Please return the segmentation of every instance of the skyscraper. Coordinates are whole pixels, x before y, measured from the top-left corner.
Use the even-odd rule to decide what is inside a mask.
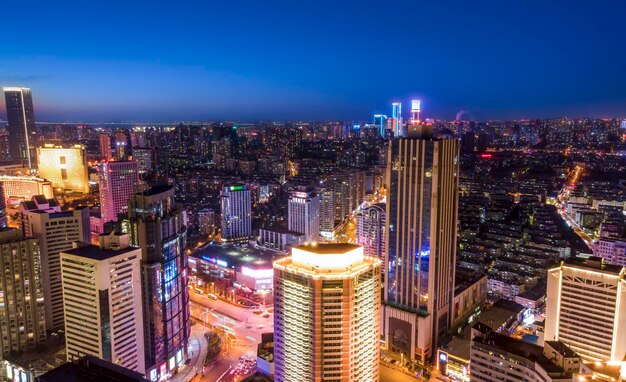
[[[386,212],[386,207],[384,203],[378,203],[365,208],[357,214],[357,220],[356,231],[357,229],[356,240],[357,244],[363,246],[365,256],[380,258],[384,264],[385,238]]]
[[[90,226],[89,207],[80,207],[72,211],[62,212],[57,201],[53,199],[47,199],[41,195],[33,197],[31,201],[22,202],[20,207],[23,230],[26,237],[33,237],[39,240],[41,262],[45,309],[47,330],[55,330],[64,329],[64,318],[60,263],[60,252],[72,248],[75,242],[90,243]]]
[[[165,377],[170,373],[175,374],[186,358],[186,352],[190,331],[189,294],[188,290],[186,244],[186,228],[183,224],[183,211],[176,205],[173,186],[155,186],[146,191],[132,196],[129,203],[128,217],[131,236],[131,245],[141,247],[142,267],[144,330],[144,341],[146,357],[146,376],[152,381]]]
[[[35,149],[36,130],[31,90],[30,88],[14,87],[4,87],[8,124],[9,139],[12,144],[9,147],[11,159],[15,161],[22,161],[22,164],[32,168],[35,163]]]
[[[384,304],[384,345],[390,350],[403,354],[411,359],[419,358],[426,359],[430,358],[437,346],[438,338],[448,331],[451,318],[450,311],[453,297],[456,250],[458,187],[459,166],[458,162],[459,148],[456,139],[441,139],[433,137],[432,126],[424,125],[408,125],[408,138],[395,139],[390,143],[386,179],[388,190],[386,210],[386,232]]]
[[[46,340],[44,302],[41,274],[41,267],[38,242],[33,238],[24,238],[22,232],[14,229],[2,228],[0,232],[0,259],[4,277],[0,277],[0,293],[2,300],[0,319],[0,334],[2,338],[0,349],[0,358],[5,359],[9,354],[33,351]]]
[[[232,242],[248,240],[252,236],[251,225],[251,196],[250,192],[245,185],[231,185],[223,188],[221,194],[221,231],[222,240]]]
[[[319,239],[319,199],[314,190],[302,187],[291,193],[288,202],[288,229],[291,231],[301,233],[305,235],[305,242],[317,242]]]
[[[88,174],[88,166],[85,147],[81,145],[64,146],[58,145],[47,144],[42,147],[36,148],[39,173],[41,177],[50,181],[54,187],[61,188],[65,190],[73,191],[83,193],[89,193]]]
[[[626,267],[605,264],[601,258],[593,257],[587,259],[570,259],[548,270],[547,299],[546,304],[545,341],[560,341],[566,344],[586,361],[622,361],[626,355]]]
[[[292,248],[292,256],[274,261],[274,330],[275,382],[300,381],[378,381],[379,363],[379,345],[380,303],[379,293],[381,260],[364,256],[362,248],[351,244],[310,244]]]
[[[335,213],[334,190],[329,186],[321,186],[316,189],[316,192],[319,198],[319,221],[320,235],[324,240],[328,240],[332,239],[333,235],[335,219]]]
[[[401,135],[402,127],[402,110],[401,106],[402,106],[400,102],[395,102],[393,103],[392,104],[392,126],[393,134],[396,138],[397,137]]]
[[[115,152],[117,160],[126,160],[129,154],[128,136],[126,130],[118,129],[115,134]]]
[[[8,222],[7,219],[7,213],[6,200],[4,188],[4,184],[1,180],[0,183],[0,228],[5,227],[6,227]]]
[[[99,135],[99,139],[100,157],[102,160],[106,160],[108,161],[112,158],[111,153],[111,140],[110,135],[106,132],[101,132]]]
[[[100,200],[102,221],[104,223],[118,220],[118,214],[127,214],[129,200],[132,195],[139,191],[139,171],[138,162],[134,161],[121,161],[117,162],[104,162],[100,164],[98,169]]]
[[[385,135],[385,131],[387,128],[387,119],[388,119],[387,115],[381,114],[375,114],[374,117],[374,123],[378,128],[380,137],[384,137]]]
[[[129,235],[112,233],[99,237],[99,246],[89,245],[63,251],[60,256],[65,316],[65,331],[67,360],[72,361],[87,355],[92,355],[143,374],[145,370],[142,305],[140,264],[141,258],[141,249],[129,246]]]

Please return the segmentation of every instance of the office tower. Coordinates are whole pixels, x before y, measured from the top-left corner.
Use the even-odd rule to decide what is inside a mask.
[[[199,210],[197,214],[198,221],[198,225],[199,229],[202,234],[210,236],[215,235],[217,226],[217,220],[215,212],[212,209],[206,208]]]
[[[46,199],[43,195],[33,196],[31,201],[22,202],[20,207],[21,211],[22,228],[26,237],[33,237],[39,240],[43,282],[44,288],[44,298],[47,330],[55,330],[64,329],[64,323],[63,300],[61,283],[60,252],[73,248],[73,242],[90,243],[90,224],[89,207],[79,207],[72,211],[62,212],[57,201],[53,199]]]
[[[118,160],[126,160],[129,154],[128,145],[128,137],[126,131],[121,129],[118,129],[115,134],[115,155]]]
[[[335,218],[334,208],[335,204],[334,199],[334,193],[333,189],[327,186],[321,186],[316,189],[316,192],[319,198],[319,219],[320,239],[331,240],[333,236]]]
[[[386,212],[385,203],[378,203],[365,208],[357,214],[357,223],[356,227],[357,233],[356,240],[357,244],[363,246],[365,256],[380,258],[384,264],[385,238]]]
[[[545,339],[563,342],[576,352],[586,361],[622,361],[626,355],[626,268],[604,263],[601,258],[591,257],[587,259],[570,259],[548,270],[545,330]]]
[[[31,89],[19,87],[4,87],[8,124],[9,139],[12,144],[9,146],[10,156],[13,161],[20,161],[29,168],[33,168],[36,162],[35,151],[36,130],[33,105]]]
[[[401,103],[399,102],[395,102],[393,103],[392,104],[392,119],[393,127],[392,125],[393,135],[396,137],[400,136],[400,135],[402,131],[402,125],[403,123],[402,118]]]
[[[150,173],[154,170],[155,158],[155,151],[153,148],[137,147],[133,149],[133,154],[132,159],[137,161],[139,166],[139,172],[142,174]]]
[[[128,234],[112,234],[99,236],[99,245],[88,245],[62,251],[60,257],[65,317],[66,359],[72,361],[87,355],[92,355],[140,373],[145,373],[141,278],[140,266],[141,250],[135,247],[130,247]]]
[[[52,182],[53,187],[62,188],[65,190],[83,193],[89,193],[88,174],[88,166],[85,147],[82,145],[65,146],[47,144],[42,147],[37,148],[37,153],[38,167],[40,176]]]
[[[374,123],[377,127],[378,128],[380,137],[384,137],[385,135],[385,131],[387,128],[387,115],[381,114],[375,114],[374,117]]]
[[[384,346],[411,359],[420,358],[424,360],[431,357],[440,337],[445,334],[451,321],[450,311],[453,297],[456,247],[459,166],[458,162],[459,146],[455,139],[433,138],[431,125],[408,125],[408,137],[393,140],[390,144],[386,177],[387,186],[385,256],[386,263],[384,271]]]
[[[470,351],[471,375],[469,380],[479,382],[496,382],[500,381],[515,382],[569,382],[574,380],[573,375],[580,369],[580,356],[559,341],[547,341],[543,347],[504,335],[495,332],[486,325],[479,323],[472,327],[471,349]],[[445,360],[439,359],[440,363]]]
[[[242,241],[246,241],[252,236],[251,225],[251,196],[250,192],[245,185],[231,185],[223,188],[221,194],[221,230],[222,240],[231,242]]]
[[[24,238],[20,230],[1,228],[0,233],[0,257],[4,277],[0,277],[0,292],[1,298],[0,313],[0,338],[2,338],[0,350],[0,359],[4,359],[11,354],[33,351],[46,340],[44,302],[41,275],[41,268],[39,248],[37,240],[33,238]]]
[[[106,132],[100,132],[99,137],[100,159],[108,161],[112,159],[111,152],[111,140],[110,135]]]
[[[314,190],[305,187],[301,187],[290,194],[288,205],[288,229],[291,231],[301,233],[305,235],[305,242],[311,243],[319,241],[319,199]]]
[[[23,200],[29,200],[36,195],[43,195],[47,198],[53,198],[53,189],[52,184],[50,181],[32,176],[20,176],[0,175],[0,181],[3,185],[4,196],[6,200],[12,199]]]
[[[350,244],[309,244],[292,248],[292,256],[283,258],[274,262],[274,306],[275,382],[295,381],[379,381],[380,273],[380,259],[364,256],[362,247]]]
[[[137,161],[120,161],[118,162],[104,162],[100,164],[98,169],[100,200],[101,216],[104,223],[118,220],[118,215],[128,213],[128,201],[132,195],[139,191],[139,169]]]
[[[174,188],[170,186],[155,186],[144,192],[133,195],[130,200],[128,215],[132,245],[140,247],[142,255],[143,310],[144,316],[144,345],[146,357],[146,374],[151,381],[164,378],[170,373],[175,374],[186,358],[186,352],[190,331],[190,319],[187,271],[187,257],[184,250],[186,246],[186,228],[183,224],[183,211],[175,205]]]

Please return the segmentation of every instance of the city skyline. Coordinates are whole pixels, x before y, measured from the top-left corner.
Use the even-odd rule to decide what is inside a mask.
[[[625,72],[624,36],[619,29],[626,5],[617,1],[591,8],[581,1],[544,4],[471,4],[471,8],[455,0],[431,5],[423,2],[401,2],[390,7],[370,1],[335,4],[261,4],[245,1],[235,4],[197,4],[192,12],[187,8],[145,7],[138,2],[123,12],[117,12],[115,6],[105,9],[83,4],[76,7],[8,5],[4,15],[29,13],[29,28],[23,29],[18,18],[3,18],[8,35],[0,57],[2,85],[31,87],[39,121],[135,121],[303,119],[308,120],[364,120],[376,113],[390,114],[390,103],[420,97],[424,102],[425,116],[443,119],[512,119],[567,116],[622,117],[626,106]]]

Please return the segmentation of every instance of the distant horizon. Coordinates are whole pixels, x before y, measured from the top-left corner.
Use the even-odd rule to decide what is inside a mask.
[[[404,113],[408,113],[408,101],[417,97],[423,101],[423,117],[445,120],[463,119],[476,121],[557,118],[564,115],[603,118],[626,115],[626,35],[623,30],[626,1],[611,1],[595,7],[581,0],[538,2],[486,2],[402,0],[389,4],[376,1],[259,2],[247,0],[228,2],[202,2],[187,6],[111,0],[106,7],[82,2],[35,4],[14,1],[3,6],[3,15],[28,15],[4,18],[0,76],[1,85],[30,87],[33,91],[36,119],[54,121],[93,121],[268,120],[315,120],[366,121],[376,114],[391,114],[391,102],[402,101]],[[2,98],[0,112],[5,112]]]

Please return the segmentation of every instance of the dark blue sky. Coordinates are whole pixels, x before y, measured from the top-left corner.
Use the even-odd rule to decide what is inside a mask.
[[[626,1],[558,1],[554,0],[434,1],[235,1],[126,1],[98,2],[107,5],[95,5],[85,1],[12,1],[1,6],[0,85],[32,86],[38,120],[77,120],[98,121],[121,120],[261,119],[366,119],[375,112],[390,113],[390,102],[400,99],[407,110],[410,97],[422,97],[424,116],[453,119],[459,111],[466,110],[465,117],[477,119],[558,116],[626,116]],[[0,113],[5,113],[2,98]]]

